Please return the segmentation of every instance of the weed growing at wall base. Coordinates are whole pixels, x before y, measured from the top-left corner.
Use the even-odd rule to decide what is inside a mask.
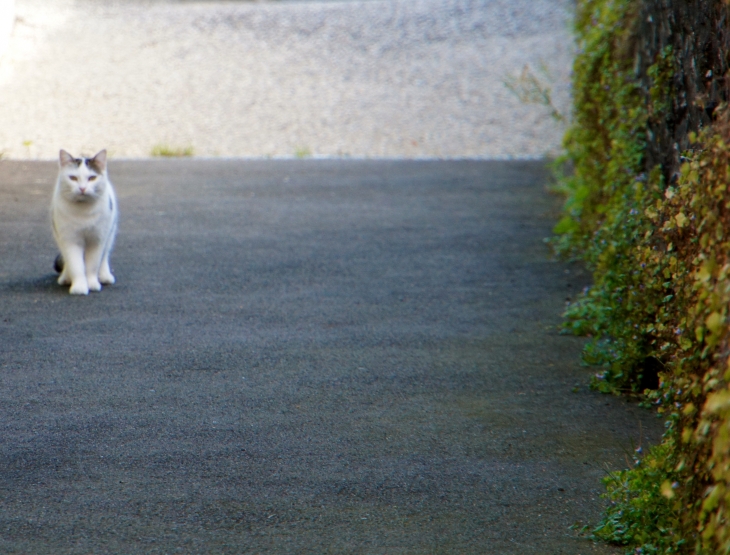
[[[304,146],[300,146],[295,149],[295,157],[299,159],[302,159],[307,158],[312,156],[312,152],[311,151],[308,147]]]
[[[559,188],[566,196],[565,214],[556,227],[554,244],[559,253],[583,258],[594,272],[594,286],[567,310],[566,330],[592,337],[583,357],[600,368],[593,385],[602,391],[640,396],[666,419],[667,429],[661,444],[631,461],[631,467],[606,477],[606,497],[610,504],[593,536],[628,548],[630,553],[715,555],[730,552],[730,240],[730,111],[726,106],[716,110],[716,122],[698,135],[690,134],[691,150],[687,151],[679,173],[667,184],[660,167],[645,171],[648,123],[668,120],[672,78],[678,66],[670,47],[662,50],[645,74],[651,87],[645,96],[640,89],[632,47],[642,0],[580,0],[576,18],[579,52],[574,65],[574,120],[565,138],[566,158],[575,170],[561,177]]]
[[[153,147],[150,153],[152,157],[192,157],[194,154],[194,150],[192,146],[182,147],[173,147],[163,144],[158,144]]]

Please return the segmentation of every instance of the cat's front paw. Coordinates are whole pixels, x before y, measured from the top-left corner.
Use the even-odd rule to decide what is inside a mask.
[[[100,273],[99,277],[99,281],[103,284],[107,285],[114,284],[115,282],[115,277],[110,273]]]
[[[71,283],[71,281],[69,277],[64,274],[61,274],[58,279],[57,282],[58,284],[63,286],[72,284]]]
[[[102,287],[102,286],[99,280],[95,278],[91,279],[88,279],[88,290],[91,291],[101,291]]]
[[[88,295],[89,291],[88,283],[84,282],[77,281],[72,284],[70,288],[69,293],[73,295]]]

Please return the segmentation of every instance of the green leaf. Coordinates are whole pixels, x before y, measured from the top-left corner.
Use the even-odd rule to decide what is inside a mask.
[[[706,319],[705,324],[712,334],[717,335],[721,330],[725,321],[724,317],[720,313],[715,311],[710,314]]]
[[[568,216],[564,216],[555,226],[553,230],[554,234],[560,235],[573,232],[579,228],[578,224],[572,217]]]

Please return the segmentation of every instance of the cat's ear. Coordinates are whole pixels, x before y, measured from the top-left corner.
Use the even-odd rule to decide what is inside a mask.
[[[59,155],[59,162],[61,167],[67,166],[76,162],[73,156],[66,151],[61,148]]]
[[[99,152],[91,159],[89,161],[90,166],[96,171],[101,174],[105,171],[106,167],[107,157],[107,152],[105,148]]]

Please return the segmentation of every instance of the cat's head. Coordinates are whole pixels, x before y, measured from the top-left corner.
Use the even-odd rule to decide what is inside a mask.
[[[59,183],[63,196],[69,200],[80,202],[94,201],[103,194],[107,186],[107,167],[106,150],[102,150],[92,158],[75,158],[64,150],[60,150],[59,159]]]

